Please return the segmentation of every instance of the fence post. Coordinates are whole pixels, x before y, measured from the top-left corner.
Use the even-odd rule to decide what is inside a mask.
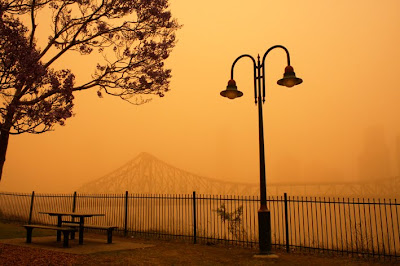
[[[284,193],[284,200],[285,216],[285,221],[286,243],[286,249],[288,253],[290,252],[289,243],[289,234],[288,217],[288,208],[287,193]]]
[[[73,197],[73,201],[72,212],[75,212],[76,208],[76,201],[77,193],[75,190]]]
[[[33,210],[34,198],[34,194],[35,194],[33,190],[32,192],[31,199],[30,210],[28,222],[28,224],[31,224],[32,214]]]
[[[124,229],[124,236],[127,236],[127,232],[128,218],[128,191],[126,191],[125,196],[125,214]]]
[[[193,231],[194,243],[195,245],[197,241],[197,237],[196,233],[197,229],[196,226],[197,228],[196,215],[196,194],[194,190],[193,193]]]

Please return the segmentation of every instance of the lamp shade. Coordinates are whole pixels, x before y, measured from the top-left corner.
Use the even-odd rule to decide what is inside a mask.
[[[221,91],[220,94],[221,96],[226,97],[230,99],[234,99],[242,96],[243,94],[241,91],[237,90],[236,82],[232,79],[228,81],[228,84],[226,90]]]
[[[300,78],[297,78],[295,74],[294,70],[292,66],[288,66],[285,68],[285,72],[283,78],[277,81],[277,84],[282,86],[291,87],[302,83],[304,81]]]

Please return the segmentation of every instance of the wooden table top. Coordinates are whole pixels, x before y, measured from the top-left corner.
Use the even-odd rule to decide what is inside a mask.
[[[43,214],[47,214],[51,216],[64,216],[81,217],[86,217],[101,216],[105,216],[105,214],[103,213],[85,212],[71,212],[53,211],[40,211],[39,213]]]

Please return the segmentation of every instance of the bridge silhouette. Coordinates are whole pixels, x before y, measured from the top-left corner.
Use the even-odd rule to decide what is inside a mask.
[[[128,190],[131,193],[156,194],[188,194],[194,192],[202,194],[225,195],[259,195],[259,183],[242,183],[225,181],[213,178],[203,177],[175,167],[169,164],[164,162],[150,154],[143,152],[119,168],[106,175],[81,186],[77,191],[83,193],[123,193]],[[285,192],[292,196],[347,197],[380,197],[393,198],[398,197],[398,192],[400,188],[400,178],[383,179],[378,182],[360,183],[353,182],[331,183],[267,183],[267,192],[268,196],[282,196]]]

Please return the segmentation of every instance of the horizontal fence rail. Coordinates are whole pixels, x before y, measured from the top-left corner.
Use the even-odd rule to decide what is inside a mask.
[[[148,236],[181,238],[208,244],[219,243],[226,243],[251,247],[258,247],[258,224],[257,213],[261,202],[257,196],[233,196],[190,194],[169,195],[149,194],[84,194],[77,193],[65,194],[6,193],[0,191],[0,219],[30,223],[55,224],[57,218],[38,213],[42,211],[95,212],[104,213],[106,217],[96,217],[90,218],[89,224],[117,226],[120,233],[126,236],[144,235]],[[289,197],[285,192],[284,196],[267,198],[267,205],[271,213],[272,244],[277,248],[282,248],[288,251],[300,249],[310,251],[314,250],[368,256],[400,258],[400,208],[396,200],[305,197]]]

